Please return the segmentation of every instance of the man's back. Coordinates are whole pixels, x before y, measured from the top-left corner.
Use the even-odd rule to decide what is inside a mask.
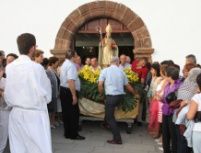
[[[106,95],[120,95],[125,94],[124,89],[124,84],[125,86],[128,82],[127,78],[122,70],[115,65],[111,65],[110,67],[103,69],[102,73],[101,71],[100,79],[98,80],[104,81],[105,87]]]
[[[9,64],[7,68],[6,67],[7,81],[5,91],[6,102],[11,106],[14,107],[18,107],[28,109],[33,109],[42,110],[46,109],[46,104],[51,101],[51,88],[49,79],[48,79],[42,66],[32,61],[31,60],[28,56],[22,55],[15,61],[13,63]]]

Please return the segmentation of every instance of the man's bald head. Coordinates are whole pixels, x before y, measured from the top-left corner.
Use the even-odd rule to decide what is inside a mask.
[[[127,60],[127,56],[123,54],[120,56],[120,62],[123,66],[125,64]]]

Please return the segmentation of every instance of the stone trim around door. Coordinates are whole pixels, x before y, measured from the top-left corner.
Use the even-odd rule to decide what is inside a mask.
[[[88,3],[87,3],[81,6],[75,10],[65,19],[60,28],[58,32],[56,37],[54,49],[51,50],[51,53],[58,57],[64,57],[65,53],[68,49],[73,48],[74,37],[81,26],[85,23],[93,19],[104,17],[108,17],[117,20],[125,25],[129,30],[132,34],[134,38],[134,50],[135,58],[138,57],[148,57],[150,61],[151,59],[151,55],[154,51],[153,47],[152,49],[152,44],[150,35],[147,28],[142,19],[129,8],[124,5],[125,4],[118,3],[111,1],[96,1]]]

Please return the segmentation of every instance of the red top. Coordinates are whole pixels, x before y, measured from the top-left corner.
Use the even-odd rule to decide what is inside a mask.
[[[139,61],[138,60],[134,60],[132,63],[132,71],[136,72],[137,73],[139,78],[142,79],[144,79],[145,81],[148,71],[148,70],[145,66],[143,67],[137,67],[137,65]]]

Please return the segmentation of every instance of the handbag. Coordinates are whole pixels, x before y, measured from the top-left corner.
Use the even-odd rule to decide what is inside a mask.
[[[169,104],[173,101],[177,100],[177,97],[176,92],[171,92],[165,97],[167,98],[165,98],[168,104]]]

